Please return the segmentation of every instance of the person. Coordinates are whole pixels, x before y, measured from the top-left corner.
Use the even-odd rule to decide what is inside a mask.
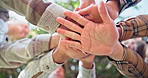
[[[53,3],[46,3],[41,0],[38,0],[38,1],[33,1],[31,0],[31,1],[29,1],[27,0],[27,1],[20,1],[20,0],[3,1],[1,0],[1,3],[0,4],[1,4],[1,7],[13,10],[23,15],[25,15],[27,20],[33,24],[37,25],[49,31],[50,30],[51,32],[54,32],[58,28],[59,24],[57,22],[55,22],[55,20],[54,20],[58,16],[66,17],[63,15],[63,13],[66,10],[56,5],[56,4],[53,4]],[[38,37],[36,37],[30,40],[30,42],[28,42],[29,45],[26,44],[24,44],[24,46],[23,45],[21,45],[22,46],[21,48],[25,49],[24,51],[28,52],[28,50],[30,51],[35,51],[35,52],[26,53],[26,56],[24,56],[28,58],[29,57],[29,59],[32,58],[32,56],[40,54],[42,52],[46,51],[46,50],[49,50],[47,46],[48,44],[47,43],[48,43],[48,40],[46,41],[45,38],[47,39],[46,37],[44,37],[44,40],[42,38],[39,38],[43,40],[42,42],[45,40],[45,43],[44,44],[43,43],[40,43],[40,41]],[[21,59],[16,63],[15,64],[17,64],[17,65],[14,65],[14,63],[12,63],[13,61],[11,60],[11,65],[10,62],[7,61],[7,62],[5,62],[4,64],[6,63],[9,64],[8,66],[12,66],[12,67],[14,66],[17,67],[17,65],[20,65],[20,63],[18,63],[18,62],[26,61],[26,58],[21,57],[21,58],[25,59],[25,60],[22,60]],[[10,47],[10,45],[8,45],[6,46],[6,45],[2,45],[3,51],[5,51],[6,50],[6,47],[8,50],[7,51],[10,51],[9,53],[11,52],[14,52],[14,51],[11,51],[11,49],[7,47]],[[40,44],[37,47],[40,47],[43,48],[40,50],[34,47],[33,49],[30,48],[29,49],[27,49],[28,47],[30,47],[36,44]],[[0,55],[3,56],[2,58],[8,57],[7,56],[4,57],[3,55],[4,55],[4,54]],[[28,46],[27,48],[23,48],[26,47],[26,45]],[[16,49],[19,46],[15,47],[15,46],[13,48],[15,47]],[[41,45],[46,45],[46,47]],[[19,42],[21,44],[20,42],[24,43],[22,41]],[[15,53],[12,53],[13,56]],[[7,53],[5,53],[5,55],[7,55]],[[10,60],[10,58],[7,59]],[[7,65],[4,65],[4,66],[7,66]],[[36,41],[33,41],[36,40]],[[1,52],[4,53],[4,52]],[[19,56],[19,55],[16,55]],[[37,5],[35,6],[35,5]],[[59,12],[57,13],[57,12]],[[51,18],[51,17],[53,17]],[[33,43],[33,42],[35,42]],[[26,50],[27,49],[27,51]],[[16,61],[16,59],[15,60]],[[32,9],[33,8],[33,9]],[[51,20],[52,20],[52,21]],[[43,37],[43,36],[42,36]],[[49,39],[49,38],[48,38]],[[52,39],[51,39],[52,40]],[[24,40],[25,41],[25,40]],[[27,41],[26,41],[27,42]],[[15,44],[15,43],[14,44]],[[12,46],[11,46],[12,47]],[[50,46],[51,47],[51,46]],[[16,52],[17,53],[17,52]],[[33,54],[32,54],[33,53]],[[21,55],[21,54],[20,55]],[[28,59],[27,59],[28,60]],[[23,62],[24,63],[24,62]],[[26,62],[25,63],[26,63]]]
[[[26,63],[35,56],[37,56],[44,52],[52,50],[55,46],[56,42],[58,42],[59,37],[55,36],[49,37],[52,35],[39,35],[31,39],[23,39],[16,41],[12,43],[2,42],[0,46],[1,48],[1,54],[0,54],[2,59],[0,59],[1,63],[0,68],[13,68],[18,67],[23,64]],[[50,2],[48,3],[43,2],[42,0],[35,1],[29,0],[31,1],[22,1],[18,0],[4,1],[1,0],[0,2],[1,6],[0,7],[3,9],[9,9],[26,16],[26,19],[33,24],[36,25],[40,26],[45,29],[48,30],[50,29],[51,32],[54,32],[57,27],[54,26],[59,26],[59,24],[54,21],[56,20],[54,20],[57,16],[61,16],[64,17],[63,14],[63,13],[65,10],[65,9],[55,4]],[[52,59],[47,62],[41,62],[43,59],[40,59],[39,61],[41,65],[40,68],[43,70],[48,70],[47,67],[51,67],[50,72],[54,69],[60,65],[55,64],[52,60]],[[45,57],[44,57],[44,61],[46,57],[47,61],[51,56],[52,54],[49,54]],[[56,60],[60,58],[56,58],[53,60]],[[41,49],[37,48],[40,47]],[[56,52],[55,56],[57,54]],[[11,56],[11,57],[9,56],[10,54]],[[38,6],[33,6],[36,5]],[[52,44],[54,45],[49,45]],[[13,58],[16,57],[18,58]],[[51,29],[50,27],[51,25]],[[54,54],[53,52],[53,56]],[[47,56],[49,55],[49,57]],[[54,56],[52,57],[54,58]],[[32,75],[34,75],[33,73]],[[53,68],[52,67],[53,65]]]
[[[8,29],[7,36],[8,34],[11,38],[11,40],[17,40],[23,38],[27,36],[29,31],[29,28],[27,24],[19,21],[17,20],[12,20],[7,22],[8,24]]]
[[[147,24],[148,16],[146,15],[141,15],[134,18],[131,18],[125,21],[121,22],[120,22],[117,24],[118,28],[116,27],[114,22],[113,21],[113,20],[109,14],[109,12],[107,9],[107,8],[103,2],[100,2],[100,6],[98,8],[98,13],[100,16],[102,20],[102,22],[98,23],[93,22],[88,20],[81,16],[75,13],[69,11],[65,12],[65,15],[71,18],[81,25],[81,27],[69,21],[59,17],[58,19],[57,17],[57,22],[67,27],[70,26],[69,28],[74,31],[74,32],[59,28],[58,28],[57,32],[64,35],[69,37],[75,40],[77,40],[80,42],[65,40],[62,41],[67,45],[71,47],[74,47],[86,52],[87,53],[98,55],[103,55],[108,56],[110,61],[115,65],[120,72],[130,78],[147,78],[148,76],[147,74],[148,70],[148,64],[143,61],[140,55],[135,52],[134,52],[123,45],[119,43],[121,42],[118,41],[121,41],[135,37],[143,37],[148,36]],[[80,29],[78,30],[73,30],[75,29]]]

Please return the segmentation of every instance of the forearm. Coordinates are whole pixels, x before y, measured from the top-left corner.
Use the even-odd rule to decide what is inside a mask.
[[[63,8],[53,3],[50,2],[46,3],[42,1],[44,0],[3,0],[5,1],[1,1],[0,6],[4,8],[12,10],[20,14],[24,15],[29,22],[33,24],[41,27],[47,30],[52,33],[56,31],[55,30],[59,27],[60,24],[59,24],[54,20],[58,17],[65,17],[63,13],[66,9]]]
[[[118,3],[119,5],[118,4],[119,10],[119,14],[126,9],[137,4],[141,1],[143,0],[107,0],[107,2],[114,2],[114,1]]]
[[[1,62],[0,64],[0,68],[14,68],[19,66],[25,63],[26,63],[35,56],[36,56],[42,53],[42,52],[49,51],[49,47],[48,47],[50,40],[49,42],[50,38],[50,35],[39,35],[41,36],[37,36],[31,39],[26,39],[28,38],[22,39],[11,43],[5,42],[7,43],[2,43],[0,46],[1,51],[0,54],[1,59],[0,62]]]
[[[118,29],[120,33],[120,37],[119,40],[121,41],[126,40],[131,38],[140,37],[144,37],[148,36],[148,29],[147,31],[148,27],[147,25],[148,23],[148,15],[142,15],[132,18],[129,19],[125,21],[119,22],[117,26],[118,26]]]
[[[148,73],[148,64],[144,62],[144,58],[143,60],[140,55],[137,53],[131,50],[124,46],[123,47],[124,51],[123,52],[122,59],[118,60],[112,58],[114,57],[109,58],[111,62],[115,65],[120,72],[122,72],[122,74],[130,78],[141,78],[139,77],[143,78],[147,78],[148,76],[147,71]],[[118,51],[119,54],[121,51]]]
[[[58,45],[60,37],[57,33],[56,35],[52,35],[50,39],[49,46],[49,50],[56,48]]]
[[[20,73],[18,78],[45,78],[46,77],[51,73],[57,68],[62,65],[60,64],[58,64],[53,61],[53,59],[52,55],[54,50],[51,51],[46,53],[45,53],[41,55],[39,56],[41,57],[39,57],[34,60],[33,60],[30,62],[28,64],[22,72]]]

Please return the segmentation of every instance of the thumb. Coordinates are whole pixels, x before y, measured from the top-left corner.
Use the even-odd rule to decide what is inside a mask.
[[[81,9],[77,7],[77,8],[74,9],[74,12],[79,11]]]
[[[112,21],[111,20],[111,18],[106,7],[106,6],[102,0],[99,4],[100,6],[98,8],[99,13],[101,18],[103,21],[104,22]]]
[[[85,8],[78,11],[78,14],[83,15],[81,16],[85,15],[89,15],[93,9],[92,9],[94,4],[91,4],[91,5]]]

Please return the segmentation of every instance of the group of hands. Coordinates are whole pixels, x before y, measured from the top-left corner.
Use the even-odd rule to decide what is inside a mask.
[[[119,32],[114,22],[114,21],[118,16],[119,12],[118,3],[115,2],[117,1],[110,1],[106,3],[102,2],[102,1],[97,5],[96,5],[94,0],[80,0],[80,4],[79,8],[76,8],[74,12],[68,11],[64,12],[64,15],[66,15],[66,18],[58,17],[56,20],[57,22],[61,24],[61,25],[57,30],[58,33],[63,35],[66,37],[59,40],[59,43],[53,54],[53,57],[54,61],[58,63],[62,63],[66,60],[70,58],[74,58],[79,60],[82,61],[82,66],[86,67],[87,68],[92,68],[93,64],[94,58],[96,55],[103,56],[110,56],[111,58],[115,58],[113,57],[116,56],[115,50],[120,44],[118,40],[119,38]],[[57,57],[54,58],[54,55],[55,56]]]

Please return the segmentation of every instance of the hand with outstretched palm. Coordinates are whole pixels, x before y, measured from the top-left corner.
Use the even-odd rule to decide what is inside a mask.
[[[111,53],[114,48],[114,47],[118,41],[118,39],[119,35],[116,27],[115,24],[109,15],[105,5],[103,2],[100,2],[100,6],[98,7],[98,11],[103,22],[99,23],[95,23],[86,19],[80,15],[69,11],[65,12],[64,14],[68,17],[72,19],[81,25],[82,25],[81,27],[74,23],[62,18],[57,18],[57,22],[58,22],[73,31],[64,30],[66,29],[60,29],[62,28],[57,29],[57,32],[73,39],[74,40],[63,40],[63,41],[65,44],[66,45],[77,48],[83,51],[84,52],[97,55],[107,55],[111,54]],[[73,41],[76,40],[78,41]],[[76,42],[79,41],[81,42]]]

